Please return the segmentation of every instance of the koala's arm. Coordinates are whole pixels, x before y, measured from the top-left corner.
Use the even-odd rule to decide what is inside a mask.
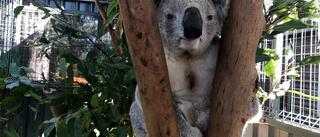
[[[179,105],[176,105],[178,104],[174,102],[175,112],[177,120],[178,127],[180,134],[181,137],[203,137],[203,135],[200,130],[196,127],[191,126],[189,122],[188,122],[186,118],[188,118],[188,120],[190,120],[189,115],[191,115],[186,113],[187,109],[186,109],[182,107],[189,106],[188,104],[184,104],[187,102],[179,101]],[[135,132],[137,137],[148,137],[148,135],[144,117],[140,99],[138,87],[136,88],[135,99],[136,99],[131,106],[130,111],[130,115],[131,121],[133,128],[134,132]]]
[[[136,88],[135,95],[135,99],[136,99],[132,104],[130,109],[130,113],[131,123],[133,127],[134,132],[135,132],[137,137],[148,137],[147,129],[146,126],[145,121],[141,104],[139,93],[138,86]]]

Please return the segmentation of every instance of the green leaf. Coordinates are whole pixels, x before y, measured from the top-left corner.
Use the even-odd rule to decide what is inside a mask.
[[[294,0],[273,0],[273,4],[270,8],[270,10],[282,9],[282,8],[286,7],[286,6],[294,3],[296,1]]]
[[[90,100],[90,104],[94,107],[99,107],[98,101],[99,103],[99,98],[98,94],[94,94],[92,97],[91,102]]]
[[[15,63],[11,63],[9,68],[11,76],[14,77],[18,78],[22,76],[23,74],[23,72],[19,66]]]
[[[136,78],[134,69],[132,67],[127,73],[125,77],[124,78],[124,83],[127,83],[129,80],[134,79]]]
[[[286,81],[279,85],[280,90],[282,90],[286,91],[290,88],[291,80],[287,81]]]
[[[34,113],[34,120],[38,119],[37,118],[38,110],[39,112],[38,107],[39,105],[37,103],[36,108],[32,107],[29,103],[29,107]]]
[[[320,63],[320,55],[316,56],[311,56],[304,59],[299,63],[299,67],[300,67],[311,64],[316,64]]]
[[[52,92],[51,94],[47,96],[47,99],[56,99],[60,97],[61,95],[61,93],[59,92]]]
[[[3,72],[1,73],[0,74],[0,89],[6,86],[4,85],[6,84],[4,80],[8,77],[6,73],[7,72]]]
[[[24,121],[19,114],[18,116],[14,118],[13,122],[13,126],[14,128],[17,132],[18,133],[22,133],[23,125],[23,121]]]
[[[290,41],[288,46],[286,50],[285,51],[285,55],[288,61],[290,59],[294,56],[294,49],[292,44],[291,41]]]
[[[273,58],[269,55],[266,54],[272,52],[272,50],[263,49],[258,47],[256,53],[255,63],[263,62],[265,61],[269,61]]]
[[[40,126],[39,124],[39,129],[42,129],[45,124],[55,123],[61,118],[59,117],[55,117],[57,118],[52,118],[49,120],[44,121]]]
[[[108,136],[107,127],[104,119],[101,113],[102,112],[96,111],[95,111],[92,116],[92,118],[94,122],[95,127],[101,132],[99,133],[101,133],[106,136]]]
[[[44,136],[44,137],[48,137],[52,134],[55,134],[55,129],[54,131],[55,127],[55,124],[53,124],[50,126],[43,132]]]
[[[108,66],[122,70],[123,69],[128,69],[132,68],[128,65],[121,63],[116,63],[114,64],[108,64]]]
[[[1,62],[0,63],[0,67],[3,68],[7,67],[8,63],[7,57],[5,56],[4,52],[1,52],[0,60]]]
[[[106,113],[108,117],[109,117],[111,121],[116,122],[118,121],[118,110],[117,106],[113,105],[113,106],[108,107]]]
[[[270,33],[274,35],[277,34],[287,31],[291,29],[300,29],[309,28],[314,27],[309,25],[305,23],[304,23],[300,20],[292,19],[291,21],[283,23],[283,24],[276,26],[273,28],[274,32]]]
[[[0,103],[1,107],[2,106],[15,102],[19,100],[21,96],[20,95],[16,95],[14,96],[10,96],[3,99]]]
[[[271,55],[273,60],[279,60],[280,58],[278,54],[276,53]]]
[[[15,132],[12,128],[10,131],[10,132],[7,130],[3,130],[3,134],[2,132],[3,137],[19,137],[19,136],[16,132],[16,130]]]
[[[16,105],[7,112],[4,114],[9,114],[16,110],[20,107],[22,103],[22,99],[20,99],[17,105]]]
[[[31,90],[30,89],[28,93],[33,97],[33,98],[38,100],[39,101],[43,100],[42,99],[42,97],[36,94]]]
[[[119,128],[120,133],[119,137],[127,137],[127,130],[125,126],[123,126]]]
[[[19,79],[21,82],[22,83],[27,85],[33,88],[38,89],[42,89],[46,86],[43,85],[30,83],[33,82],[28,78],[25,76],[20,77]]]
[[[73,87],[74,81],[74,75],[73,68],[73,64],[70,64],[67,68],[67,75],[68,73],[67,83],[71,84],[70,85],[70,87]]]
[[[78,63],[80,61],[75,55],[71,53],[67,53],[65,56],[66,62],[71,63]]]
[[[17,6],[14,10],[14,17],[17,18],[18,14],[21,14],[19,13],[23,10],[24,6]]]
[[[89,60],[97,60],[97,55],[96,51],[92,50],[87,54],[86,59]]]
[[[57,127],[57,132],[56,130],[57,134],[56,133],[57,136],[58,137],[69,137],[68,134],[67,130],[66,121],[63,121],[59,123],[56,127]],[[71,135],[70,137],[72,137]]]
[[[24,67],[21,67],[25,72],[30,73],[35,73],[35,71],[31,68],[27,68],[23,66]]]
[[[116,0],[113,1],[108,4],[107,13],[108,18],[110,16],[110,12],[116,7],[117,7],[118,3]]]
[[[293,69],[293,70],[288,71],[286,74],[286,76],[289,76],[291,78],[295,77],[299,77],[301,76],[297,73],[299,72],[297,71]]]
[[[69,137],[82,137],[81,124],[81,120],[77,117],[75,118],[69,119],[67,122],[67,130]]]
[[[60,57],[64,57],[66,53],[67,52],[63,49],[65,48],[59,47],[58,47],[56,51],[56,54]]]
[[[6,88],[11,89],[15,87],[18,87],[19,85],[19,81],[12,83],[8,85],[6,85]]]
[[[274,74],[274,67],[273,60],[270,60],[264,67],[265,74],[269,77],[273,76]]]
[[[20,56],[18,52],[14,49],[12,51],[12,62],[17,64],[17,66],[21,66],[20,63]]]
[[[60,71],[63,78],[66,79],[66,59],[64,58],[62,58],[60,64]]]
[[[105,30],[106,26],[110,24],[112,20],[114,20],[116,17],[120,12],[121,11],[115,11],[117,12],[112,12],[111,16],[107,19],[101,28],[97,36],[97,39],[99,39],[103,31]]]

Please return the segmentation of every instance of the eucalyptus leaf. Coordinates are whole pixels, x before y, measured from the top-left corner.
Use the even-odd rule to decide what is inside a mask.
[[[92,118],[94,122],[95,127],[101,132],[99,133],[101,133],[106,136],[108,136],[107,127],[107,126],[103,117],[101,113],[102,112],[96,111],[95,111],[92,116]]]
[[[51,135],[49,134],[55,133],[55,129],[54,131],[55,127],[55,124],[53,124],[50,126],[43,132],[44,136],[44,137],[48,137]]]
[[[14,10],[14,17],[17,18],[18,14],[21,14],[19,13],[23,10],[24,6],[17,6]]]
[[[110,16],[105,22],[99,32],[97,36],[97,39],[99,39],[102,33],[105,29],[111,22],[112,21],[117,17],[120,12],[121,11],[114,11],[116,12],[112,12],[112,14]]]
[[[14,48],[12,51],[12,63],[16,63],[17,66],[21,66],[20,63],[20,55]]]
[[[273,60],[271,60],[266,64],[265,64],[264,68],[265,74],[269,77],[273,76],[274,74],[274,65]]]
[[[0,67],[3,68],[7,67],[8,63],[7,57],[5,56],[4,52],[1,52],[0,61]]]
[[[7,112],[4,114],[9,114],[13,112],[18,109],[21,105],[22,103],[22,99],[20,99],[18,103],[19,104],[17,104]]]
[[[68,136],[71,137],[82,137],[81,124],[81,120],[77,117],[70,119],[67,121],[67,128]]]
[[[291,29],[301,29],[314,27],[305,23],[300,20],[292,19],[291,21],[283,23],[283,24],[276,26],[273,28],[274,32],[270,33],[274,35],[277,34],[287,31]]]
[[[67,128],[66,123],[66,121],[61,121],[63,122],[57,123],[56,128],[56,136],[59,137],[71,137],[73,136],[68,136]]]
[[[291,42],[289,42],[288,46],[285,51],[285,55],[288,61],[290,59],[294,56],[294,50],[293,46]]]
[[[17,82],[14,82],[10,84],[6,85],[7,90],[8,89],[11,89],[15,87],[18,87],[19,85],[19,81],[15,81]]]
[[[281,90],[286,91],[290,88],[291,80],[287,81],[286,81],[279,85],[280,89]]]
[[[114,0],[108,4],[107,13],[108,18],[109,17],[112,10],[118,6],[118,4],[117,0]]]
[[[288,71],[286,74],[286,76],[289,76],[291,78],[295,77],[299,77],[301,76],[297,73],[299,72],[297,71],[293,69],[293,70]]]
[[[300,67],[311,64],[316,64],[320,63],[320,55],[316,56],[311,56],[304,59],[299,63],[299,67]]]
[[[98,101],[99,103],[99,98],[98,94],[94,94],[92,97],[90,104],[94,107],[99,107]]]
[[[66,59],[64,58],[62,58],[60,62],[60,71],[63,78],[66,79]]]

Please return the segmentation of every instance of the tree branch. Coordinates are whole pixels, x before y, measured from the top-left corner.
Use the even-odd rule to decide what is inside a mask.
[[[117,45],[118,38],[116,37],[116,33],[111,24],[110,23],[107,27],[107,29],[112,39],[113,44],[114,48],[117,48],[116,50],[116,54],[117,56],[121,56],[123,52],[122,53],[122,49],[120,45],[119,48]],[[103,7],[99,1],[100,0],[94,0],[95,4],[96,5],[98,9],[100,14],[102,17],[104,21],[105,23],[108,18],[106,13]],[[119,15],[118,21],[120,20],[121,21],[120,17]],[[117,24],[118,27],[118,22]],[[120,29],[121,31],[121,26]]]
[[[152,137],[179,137],[179,134],[175,116],[168,72],[162,43],[158,26],[157,19],[154,7],[153,0],[119,0],[119,3],[125,31],[130,53],[133,63],[139,88],[141,103],[149,136]]]
[[[251,108],[254,102],[256,92],[258,91],[258,76],[255,67],[255,56],[258,43],[265,25],[265,20],[262,12],[263,0],[232,0],[230,4],[229,14],[223,28],[222,37],[217,66],[213,84],[213,89],[212,98],[210,119],[207,136],[210,137],[241,137],[244,126],[251,114]]]

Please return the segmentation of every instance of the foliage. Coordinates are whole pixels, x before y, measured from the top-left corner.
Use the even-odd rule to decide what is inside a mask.
[[[97,130],[101,136],[121,136],[119,137],[133,136],[133,131],[131,125],[129,114],[129,110],[133,100],[136,83],[135,74],[129,54],[125,37],[123,32],[122,39],[119,39],[117,43],[123,46],[124,55],[120,56],[115,56],[115,49],[110,49],[108,45],[100,46],[101,40],[99,39],[105,27],[114,20],[119,13],[117,6],[117,1],[114,1],[114,6],[108,8],[109,19],[97,35],[88,34],[84,27],[79,24],[73,25],[69,19],[70,15],[60,6],[58,1],[54,1],[59,10],[59,14],[53,14],[46,4],[37,1],[32,3],[45,13],[42,19],[50,18],[51,24],[55,34],[47,36],[44,34],[39,40],[39,44],[29,46],[31,47],[38,46],[42,47],[42,51],[50,60],[54,59],[46,52],[55,45],[60,45],[57,49],[56,54],[59,58],[57,64],[59,64],[59,77],[61,77],[58,88],[53,93],[50,87],[52,83],[43,76],[43,80],[36,82],[29,79],[26,74],[35,72],[32,69],[21,66],[19,62],[20,58],[18,53],[12,49],[12,62],[8,66],[8,61],[4,53],[1,54],[1,58],[0,66],[2,70],[0,76],[2,85],[1,89],[7,89],[9,96],[0,102],[1,107],[14,103],[16,104],[7,114],[14,112],[21,104],[23,97],[31,97],[36,99],[40,102],[34,105],[44,104],[48,106],[52,106],[59,107],[59,116],[43,122],[39,127],[41,129],[45,124],[50,126],[43,132],[46,137],[50,136],[91,137],[96,136]],[[84,59],[78,57],[71,53],[68,53],[66,49],[71,47],[80,41],[89,41],[89,45],[92,50],[88,53]],[[85,78],[89,84],[80,84],[75,85],[74,80],[75,75]],[[3,136],[18,136],[17,131],[12,128],[3,132]],[[14,12],[16,17],[22,11],[23,6],[18,6]],[[49,94],[44,96],[38,92],[39,90]],[[6,69],[10,70],[8,74],[4,73]],[[33,106],[29,107],[37,113]]]
[[[283,33],[287,31],[292,31],[296,29],[302,29],[315,27],[304,22],[304,20],[312,20],[319,19],[320,15],[316,13],[319,8],[319,3],[315,2],[315,0],[310,1],[300,0],[274,0],[272,5],[267,11],[265,5],[264,8],[265,18],[267,22],[260,41],[261,42],[266,39],[273,40],[277,34]],[[291,67],[294,62],[293,58],[294,54],[294,47],[290,41],[288,46],[285,51],[285,57],[287,65],[284,72],[280,77],[275,77],[279,75],[275,73],[275,69],[279,66],[276,61],[280,59],[278,54],[276,53],[277,49],[264,49],[258,48],[256,55],[256,63],[264,63],[264,72],[269,79],[271,83],[271,90],[269,93],[265,92],[261,87],[256,95],[262,99],[262,105],[268,99],[275,99],[285,95],[286,92],[289,92],[303,96],[315,99],[319,99],[319,98],[311,96],[295,91],[289,90],[291,80],[281,82],[281,78],[284,77],[294,78],[299,76],[297,69],[303,66],[311,64],[316,64],[320,63],[320,56],[311,56],[306,58],[299,63],[296,67]]]
[[[19,54],[14,50],[12,50],[12,61],[9,65],[5,53],[2,53],[0,57],[0,68],[2,73],[0,73],[0,88],[9,94],[5,99],[1,100],[0,107],[3,108],[10,104],[15,104],[6,114],[12,113],[20,107],[23,97],[30,97],[39,101],[37,105],[42,104],[59,107],[59,116],[45,121],[38,127],[42,129],[44,125],[50,125],[44,132],[44,136],[48,137],[55,136],[79,136],[88,137],[97,136],[96,131],[100,132],[100,136],[116,136],[124,137],[128,135],[133,137],[133,133],[128,112],[133,99],[136,82],[135,75],[130,58],[124,33],[117,43],[123,47],[123,56],[115,56],[115,49],[110,49],[108,44],[102,47],[97,43],[101,42],[100,38],[106,27],[116,18],[119,13],[117,6],[117,0],[112,1],[109,5],[107,11],[108,19],[96,35],[89,34],[87,28],[83,27],[79,24],[72,24],[69,19],[69,16],[78,16],[68,14],[58,3],[58,1],[54,1],[59,10],[59,14],[53,14],[48,5],[37,0],[32,3],[45,13],[42,19],[50,18],[51,24],[55,35],[46,36],[45,32],[39,40],[39,44],[29,46],[42,46],[42,51],[49,59],[54,60],[47,52],[51,46],[58,45],[64,46],[57,49],[56,54],[60,59],[56,62],[60,65],[58,76],[62,78],[59,82],[60,87],[56,91],[51,93],[50,82],[44,76],[42,81],[35,82],[25,76],[29,73],[35,73],[32,69],[21,66],[19,60]],[[265,18],[267,22],[260,41],[261,42],[266,39],[274,39],[277,34],[293,30],[314,27],[303,22],[304,19],[318,19],[320,16],[314,12],[318,7],[315,1],[293,0],[273,0],[273,4],[268,10],[264,8]],[[258,48],[256,55],[256,63],[260,62],[265,63],[264,68],[264,72],[270,79],[273,87],[270,93],[265,92],[262,88],[259,89],[258,96],[263,98],[263,103],[268,99],[273,99],[284,95],[285,92],[290,92],[308,97],[315,98],[298,92],[289,90],[290,81],[286,81],[279,84],[282,76],[295,77],[299,76],[296,69],[305,65],[319,63],[320,57],[318,56],[309,57],[300,62],[298,66],[294,68],[290,66],[290,61],[285,72],[280,78],[276,77],[275,69],[278,65],[276,61],[279,59],[279,54],[275,53],[276,49],[264,49]],[[89,41],[88,47],[92,49],[83,59],[65,50],[82,41]],[[3,136],[19,136],[21,124],[18,122],[22,118],[17,115],[11,127],[3,131]],[[79,84],[79,87],[75,88],[74,79],[76,75],[85,78],[89,84]],[[293,44],[286,49],[286,57],[288,61],[293,57]],[[15,17],[23,10],[24,6],[18,6],[14,11]],[[37,107],[31,106],[29,108],[37,114]],[[6,122],[9,120],[0,116],[0,122]],[[44,96],[38,92],[39,90],[49,94]]]

